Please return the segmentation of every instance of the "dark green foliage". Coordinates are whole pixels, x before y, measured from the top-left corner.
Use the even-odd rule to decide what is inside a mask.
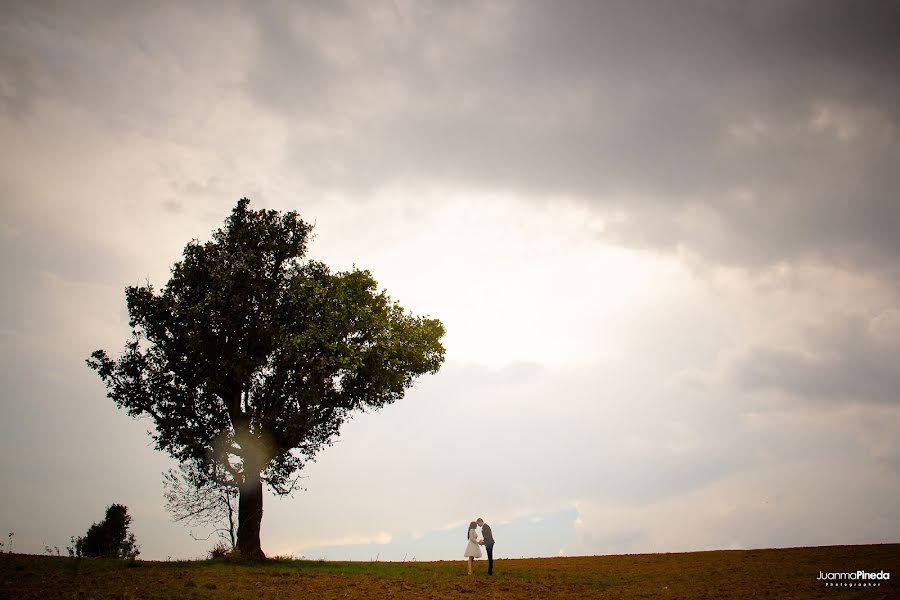
[[[153,420],[155,445],[183,463],[190,463],[201,484],[204,479],[240,489],[238,543],[243,555],[260,555],[258,545],[242,546],[242,539],[257,538],[262,511],[262,482],[278,495],[291,492],[297,484],[295,473],[338,435],[340,426],[357,410],[376,409],[400,399],[420,374],[437,372],[444,358],[443,325],[436,319],[415,317],[390,300],[367,270],[332,273],[325,264],[304,259],[312,227],[293,212],[251,211],[248,199],[242,199],[210,242],[193,241],[186,246],[183,260],[174,265],[169,283],[158,293],[149,285],[126,288],[126,299],[133,335],[116,361],[99,349],[87,361],[105,382],[110,397],[133,417],[148,416]]]
[[[133,533],[127,532],[131,522],[131,517],[127,512],[127,507],[119,504],[113,504],[106,509],[105,519],[100,523],[94,523],[88,530],[86,535],[75,539],[74,552],[75,556],[81,557],[134,558],[139,555],[139,550]]]

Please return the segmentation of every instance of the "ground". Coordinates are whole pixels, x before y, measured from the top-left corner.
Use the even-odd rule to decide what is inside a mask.
[[[900,544],[802,548],[505,560],[495,560],[495,576],[487,577],[485,560],[476,561],[476,576],[468,576],[464,561],[390,563],[272,560],[256,565],[237,564],[224,559],[188,562],[165,562],[67,558],[11,554],[0,555],[0,600],[56,598],[111,600],[184,598],[188,599],[373,598],[414,599],[475,598],[517,599],[534,598],[716,598],[800,598],[881,599],[900,598]],[[890,573],[890,580],[865,581],[876,585],[832,587],[817,579],[820,572],[854,572],[861,570]]]

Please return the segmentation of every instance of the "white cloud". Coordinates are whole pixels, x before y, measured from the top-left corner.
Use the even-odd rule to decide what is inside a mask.
[[[578,542],[565,550],[571,554],[642,552],[666,552],[698,550],[892,542],[900,532],[900,514],[889,498],[900,490],[898,472],[872,465],[861,469],[858,460],[831,456],[827,462],[813,458],[785,461],[783,457],[759,464],[752,470],[724,478],[696,491],[644,505],[608,504],[591,501],[578,502]]]

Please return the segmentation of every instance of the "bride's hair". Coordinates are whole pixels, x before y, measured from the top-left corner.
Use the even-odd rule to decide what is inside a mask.
[[[467,535],[466,533],[467,540],[469,537],[469,531],[476,528],[477,527],[477,523],[475,521],[471,521],[469,526],[467,530]]]

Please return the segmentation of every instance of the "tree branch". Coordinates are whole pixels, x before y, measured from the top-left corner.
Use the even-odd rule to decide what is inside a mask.
[[[243,481],[243,474],[235,469],[226,458],[226,460],[222,461],[222,465],[232,476],[236,481]]]

